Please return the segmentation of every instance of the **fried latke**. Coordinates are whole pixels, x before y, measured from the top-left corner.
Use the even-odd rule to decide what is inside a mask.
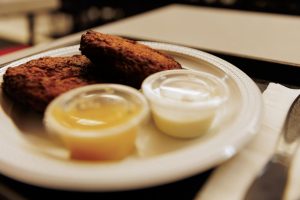
[[[140,88],[142,81],[148,76],[156,72],[173,69],[181,69],[181,65],[168,55],[153,49],[147,46],[134,41],[115,36],[100,33],[92,31],[89,31],[81,36],[80,49],[83,55],[87,56],[90,60],[102,70],[103,74],[113,82],[117,82],[135,87]]]
[[[37,111],[43,111],[51,100],[62,93],[74,88],[90,84],[102,82],[101,78],[97,77],[97,73],[95,73],[95,66],[91,63],[89,59],[81,55],[76,55],[71,57],[46,57],[30,61],[21,65],[7,69],[5,74],[4,74],[2,87],[5,93],[14,100]]]

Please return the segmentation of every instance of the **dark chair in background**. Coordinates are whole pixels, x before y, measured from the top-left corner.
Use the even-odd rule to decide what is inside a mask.
[[[128,0],[130,1],[122,0],[100,0],[102,1],[96,0],[62,0],[62,8],[58,11],[68,14],[72,17],[73,23],[73,27],[71,31],[73,33],[110,22],[127,17],[157,8],[174,2],[170,0],[164,1],[156,0],[148,1]]]

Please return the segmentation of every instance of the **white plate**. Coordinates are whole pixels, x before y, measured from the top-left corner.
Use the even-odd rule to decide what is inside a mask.
[[[136,153],[121,161],[111,162],[82,162],[68,159],[68,152],[54,141],[45,133],[42,123],[42,116],[35,113],[21,109],[0,93],[0,124],[0,133],[1,137],[0,144],[0,171],[7,176],[31,184],[50,188],[86,191],[112,191],[142,188],[172,182],[204,171],[221,163],[231,157],[245,145],[259,129],[261,120],[262,108],[262,100],[260,91],[252,80],[236,67],[217,57],[197,50],[168,44],[145,42],[143,43],[170,54],[186,68],[193,70],[202,70],[213,74],[223,79],[229,86],[231,95],[223,113],[218,118],[220,125],[213,128],[206,136],[190,140],[175,139],[160,133],[151,125],[146,126],[138,135]],[[63,56],[75,54],[80,54],[78,45],[42,53],[13,63],[0,69],[1,76],[8,67],[13,67],[33,59],[46,56]]]

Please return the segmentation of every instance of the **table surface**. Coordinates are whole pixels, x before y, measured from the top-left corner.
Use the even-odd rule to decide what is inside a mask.
[[[62,198],[66,197],[72,199],[118,199],[122,198],[127,199],[162,199],[169,198],[171,195],[177,199],[193,199],[197,193],[201,188],[214,169],[210,169],[210,170],[176,182],[160,186],[137,190],[130,191],[102,193],[98,192],[89,193],[81,192],[76,192],[55,190],[37,187],[22,183],[0,174],[0,199],[12,199],[16,200],[33,199],[49,199]],[[211,53],[228,61],[241,69],[251,77],[257,84],[262,91],[264,90],[270,81],[282,83],[294,87],[300,87],[300,82],[298,76],[300,68],[278,62],[269,62],[264,59],[253,59],[246,56],[230,55],[225,52],[210,50]],[[11,61],[18,58],[53,48],[65,46],[72,44],[78,43],[81,33],[79,33],[53,42],[47,45],[41,45],[22,52],[14,54],[15,57],[6,57],[6,59],[0,61],[0,64]],[[114,30],[119,30],[114,33],[122,35],[128,35],[127,31],[121,32],[118,27],[124,28],[123,22],[125,24],[129,21],[125,20],[97,28],[95,29],[110,32]],[[165,42],[163,38],[159,38],[152,36],[154,38],[145,37],[144,38],[136,28],[136,34],[129,35],[132,38],[140,40],[152,40]],[[274,71],[280,73],[280,76],[269,72],[270,68]],[[163,9],[175,9],[171,6],[158,10],[158,12],[162,12]],[[135,17],[128,20],[130,21],[140,20],[138,16]],[[152,12],[141,15],[148,17],[154,13]],[[178,43],[177,39],[173,43]],[[177,4],[174,8],[178,9]],[[170,43],[170,40],[165,41]],[[188,32],[186,29],[184,32]]]
[[[226,54],[280,63],[285,63],[291,65],[300,66],[300,45],[295,45],[300,43],[300,17],[275,14],[269,14],[253,12],[237,11],[226,9],[221,9],[174,4],[108,24],[93,29],[101,32],[158,41],[169,42],[192,47],[208,51]],[[22,51],[9,55],[0,58],[0,64],[21,57],[52,48],[56,48],[74,42],[78,42],[82,33],[78,33],[56,40],[53,42],[39,45],[30,49]]]
[[[174,4],[160,9],[98,28],[96,30],[104,32],[132,37],[138,37],[150,40],[155,40],[180,44],[209,51],[270,61],[291,64],[300,66],[300,45],[295,45],[300,43],[300,17],[275,14],[270,14],[253,12],[237,11],[226,9],[221,9],[181,5]]]

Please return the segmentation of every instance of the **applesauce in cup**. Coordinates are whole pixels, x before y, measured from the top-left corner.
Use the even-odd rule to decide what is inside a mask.
[[[96,84],[73,89],[61,95],[52,101],[47,108],[45,114],[44,123],[47,130],[51,133],[53,133],[59,137],[70,151],[70,158],[82,160],[116,160],[124,158],[134,151],[135,147],[135,142],[136,136],[139,126],[146,117],[149,111],[148,105],[144,96],[136,89],[126,86],[115,84]]]

